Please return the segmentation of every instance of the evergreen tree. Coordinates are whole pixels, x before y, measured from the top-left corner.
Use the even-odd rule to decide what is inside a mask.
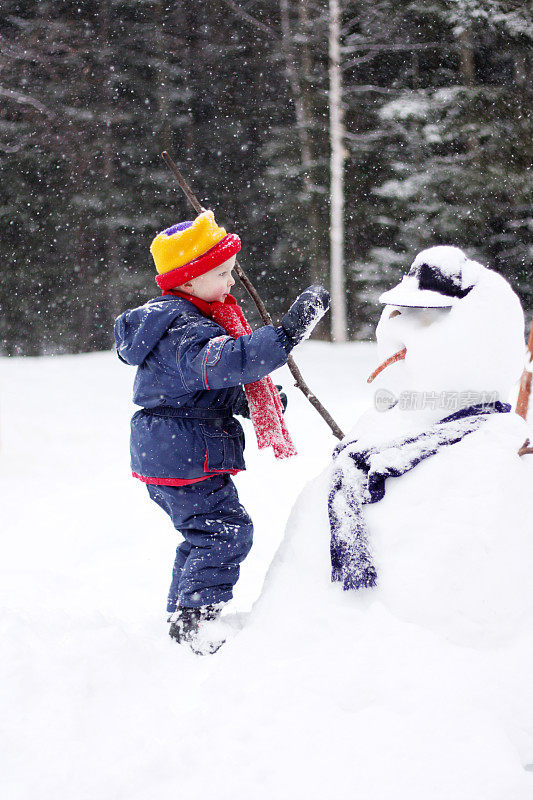
[[[524,67],[531,41],[531,24],[527,25],[525,14],[508,8],[509,4],[448,2],[419,7],[409,4],[390,12],[390,40],[406,48],[403,67],[397,63],[395,80],[387,80],[389,90],[375,106],[375,118],[369,131],[355,142],[356,150],[360,144],[379,164],[379,172],[370,190],[373,198],[369,219],[377,228],[369,237],[370,248],[353,263],[353,273],[369,329],[375,320],[375,300],[381,291],[399,278],[418,249],[441,243],[455,244],[508,277],[521,295],[527,310],[531,312],[532,278],[531,232],[527,231],[531,202],[531,182],[527,174],[531,158],[531,90]],[[423,45],[413,62],[414,49],[418,42]],[[389,70],[394,61],[386,50]]]
[[[328,0],[193,0],[4,0],[0,22],[0,179],[2,187],[0,251],[4,266],[0,280],[0,354],[74,352],[112,347],[112,318],[124,307],[142,302],[157,292],[148,245],[158,230],[193,215],[159,155],[166,148],[174,155],[205,206],[213,208],[220,223],[242,234],[242,265],[257,284],[275,317],[310,280],[329,281]],[[346,141],[345,222],[350,334],[361,338],[373,334],[379,292],[398,280],[419,248],[439,243],[454,243],[512,279],[530,313],[533,294],[531,282],[531,48],[533,22],[527,5],[509,0],[435,0],[430,5],[417,0],[346,0],[341,8]],[[248,299],[245,308],[256,319]]]

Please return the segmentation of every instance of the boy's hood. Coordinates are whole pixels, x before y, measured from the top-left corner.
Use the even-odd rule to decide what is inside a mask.
[[[183,313],[190,304],[183,299],[170,297],[161,297],[150,301],[142,306],[126,311],[116,319],[114,328],[116,347],[120,359],[131,365],[141,365],[146,358],[171,326],[174,320]]]

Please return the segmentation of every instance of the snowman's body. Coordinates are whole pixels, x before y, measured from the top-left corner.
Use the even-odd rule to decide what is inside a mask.
[[[401,477],[388,479],[385,499],[364,508],[377,571],[381,598],[402,618],[422,624],[455,640],[472,644],[497,642],[513,635],[527,614],[533,627],[533,519],[533,465],[517,454],[528,433],[527,424],[514,413],[491,415],[479,429],[456,444],[444,448]]]
[[[517,456],[528,433],[527,424],[513,413],[491,415],[476,432],[430,456],[401,477],[387,479],[384,499],[363,507],[378,580],[375,588],[349,592],[331,581],[329,503],[334,463],[304,489],[293,510],[284,539],[246,629],[221,653],[219,687],[230,684],[230,697],[243,699],[259,720],[241,754],[241,762],[262,752],[274,771],[264,785],[281,798],[365,797],[372,800],[527,800],[533,795],[533,705],[533,456]],[[476,378],[449,363],[428,370],[429,382],[418,381],[424,353],[443,358],[442,339],[434,325],[444,325],[445,341],[461,348],[468,367],[467,343],[453,331],[453,309],[423,328],[431,341],[418,339],[413,317],[391,316],[387,306],[378,331],[384,360],[397,348],[407,346],[407,356],[380,374],[381,387],[401,391],[502,391],[518,378],[523,347],[515,296],[508,290],[507,327],[499,338],[497,357],[507,359],[495,367],[492,358],[483,359],[483,329],[471,344],[478,355]],[[420,432],[449,413],[438,408],[403,410],[397,406],[387,411],[368,410],[345,439],[373,445]],[[493,310],[476,310],[478,325]],[[288,775],[287,792],[275,774]]]

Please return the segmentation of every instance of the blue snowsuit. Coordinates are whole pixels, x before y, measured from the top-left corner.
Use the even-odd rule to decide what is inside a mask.
[[[234,340],[221,326],[203,315],[194,304],[183,298],[168,295],[156,298],[142,306],[125,312],[115,321],[115,338],[119,359],[137,367],[133,397],[134,403],[142,407],[132,418],[130,446],[132,473],[146,483],[151,498],[167,512],[185,540],[177,549],[167,609],[172,612],[177,606],[196,607],[229,600],[239,574],[239,565],[251,548],[253,527],[250,518],[240,503],[230,475],[244,469],[244,435],[241,425],[233,416],[233,410],[243,399],[242,384],[254,382],[285,363],[292,347],[282,328],[267,326]]]

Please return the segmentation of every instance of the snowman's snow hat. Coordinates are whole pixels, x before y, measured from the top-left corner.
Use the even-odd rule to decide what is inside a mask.
[[[479,265],[469,259],[459,248],[451,246],[436,246],[420,252],[415,259],[408,273],[399,284],[381,295],[379,301],[387,305],[418,308],[450,308],[467,295],[475,283],[474,274]]]

